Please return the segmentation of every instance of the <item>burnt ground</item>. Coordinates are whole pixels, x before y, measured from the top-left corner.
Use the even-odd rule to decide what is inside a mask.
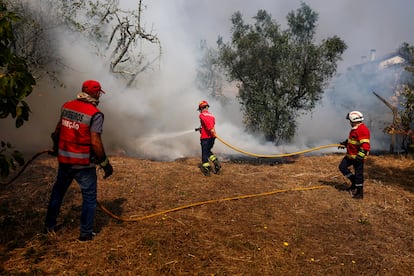
[[[336,169],[343,155],[306,156],[262,162],[256,159],[225,158],[222,174],[205,177],[198,170],[199,158],[184,158],[168,163],[117,156],[110,157],[116,173],[105,181],[100,174],[98,193],[99,203],[118,219],[112,218],[99,207],[96,214],[96,237],[92,242],[78,243],[81,197],[78,185],[73,183],[65,198],[60,219],[62,228],[54,235],[42,233],[47,203],[58,165],[53,157],[44,155],[35,160],[12,184],[0,186],[0,275],[409,275],[414,266],[414,160],[405,156],[371,156],[366,165],[365,196],[363,200],[352,199],[348,193],[342,190],[346,181]]]

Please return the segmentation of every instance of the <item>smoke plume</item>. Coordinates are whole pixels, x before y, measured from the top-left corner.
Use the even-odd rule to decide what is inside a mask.
[[[51,147],[50,135],[58,119],[62,102],[75,98],[84,80],[93,79],[100,81],[106,93],[101,98],[100,108],[105,115],[103,139],[108,154],[122,154],[143,158],[165,160],[200,155],[199,134],[193,131],[199,125],[197,107],[199,101],[205,99],[210,102],[210,110],[216,117],[216,129],[220,137],[244,150],[261,154],[272,154],[294,151],[310,147],[339,142],[346,138],[350,127],[345,118],[346,112],[360,108],[369,118],[373,108],[378,108],[383,114],[389,111],[372,95],[368,81],[366,87],[353,87],[350,83],[330,92],[314,112],[301,117],[297,134],[292,144],[276,147],[244,132],[240,108],[233,94],[229,104],[224,107],[198,90],[194,84],[197,66],[198,47],[201,40],[206,40],[212,48],[220,35],[227,41],[231,27],[230,17],[238,9],[247,21],[256,14],[259,9],[266,9],[282,27],[286,25],[286,14],[300,7],[300,1],[276,0],[239,1],[233,0],[220,1],[216,0],[174,1],[147,0],[142,20],[152,28],[160,40],[163,48],[163,55],[158,65],[143,73],[135,87],[126,88],[123,82],[109,74],[103,58],[94,54],[88,42],[62,29],[53,29],[65,66],[61,78],[65,87],[55,87],[52,81],[45,79],[38,83],[28,101],[32,111],[30,121],[20,128],[15,130],[13,120],[1,120],[1,139],[9,141],[27,154]],[[395,51],[403,42],[413,43],[412,27],[414,19],[411,15],[414,4],[411,0],[382,1],[380,5],[377,0],[355,1],[342,0],[338,1],[313,0],[305,2],[319,14],[317,41],[336,34],[349,45],[338,68],[339,72],[361,62],[361,56],[368,55],[371,48],[376,50],[377,57]],[[215,153],[220,154],[236,153],[216,140]],[[122,0],[121,5],[125,8],[135,9],[136,1]],[[337,103],[347,99],[347,104],[338,109]],[[360,105],[361,101],[371,102],[373,105]],[[385,147],[379,141],[376,147]],[[40,6],[43,1],[36,0]]]

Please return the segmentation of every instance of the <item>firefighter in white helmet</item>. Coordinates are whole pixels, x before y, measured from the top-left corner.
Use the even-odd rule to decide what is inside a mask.
[[[355,199],[363,199],[364,170],[364,163],[370,151],[370,131],[367,126],[363,122],[364,118],[362,113],[358,111],[352,111],[347,114],[346,119],[350,121],[351,129],[348,139],[340,143],[341,144],[340,148],[346,148],[347,151],[345,156],[339,165],[340,172],[351,181],[351,185],[348,189]],[[351,165],[355,171],[352,173],[350,169]]]

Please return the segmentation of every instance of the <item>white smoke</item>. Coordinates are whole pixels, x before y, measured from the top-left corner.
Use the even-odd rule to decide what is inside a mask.
[[[28,99],[32,112],[30,121],[20,128],[15,130],[12,120],[1,120],[2,139],[10,141],[19,148],[33,153],[51,145],[50,135],[58,118],[61,104],[65,101],[74,98],[84,80],[93,79],[100,81],[106,94],[102,96],[99,107],[105,115],[103,140],[109,154],[124,154],[141,157],[166,160],[189,156],[198,156],[200,152],[199,134],[191,130],[199,126],[197,104],[203,98],[210,102],[210,110],[216,117],[216,128],[220,137],[244,150],[260,154],[272,154],[295,151],[310,147],[339,142],[345,138],[349,131],[349,125],[344,118],[346,109],[338,109],[329,98],[325,98],[312,114],[304,115],[300,121],[297,135],[293,144],[276,147],[244,132],[241,113],[236,99],[231,99],[231,104],[224,107],[197,90],[194,84],[197,66],[197,51],[200,40],[207,40],[212,48],[220,35],[227,41],[231,28],[230,16],[238,9],[247,21],[256,14],[259,9],[266,9],[278,23],[284,27],[286,14],[300,7],[301,1],[275,0],[242,1],[236,0],[220,1],[216,0],[174,1],[153,0],[144,2],[147,7],[142,15],[147,29],[153,29],[163,46],[163,54],[159,63],[140,76],[137,86],[126,89],[123,82],[110,75],[102,57],[95,55],[89,43],[62,30],[56,32],[55,37],[60,43],[61,54],[68,69],[61,77],[66,87],[54,87],[51,81],[43,80]],[[340,37],[349,45],[343,60],[339,65],[339,71],[359,62],[362,55],[367,55],[370,49],[375,48],[378,56],[394,51],[403,42],[413,43],[412,26],[413,17],[409,14],[414,4],[411,0],[400,0],[378,4],[376,0],[369,0],[357,2],[344,0],[338,1],[312,0],[306,2],[319,16],[317,35],[318,40],[335,35]],[[216,153],[236,153],[218,141],[214,148]],[[122,0],[121,5],[125,8],[136,9],[136,1]],[[355,103],[346,107],[357,109],[357,97],[351,96],[357,92],[350,89],[346,92],[349,99],[355,98]],[[373,95],[372,101],[382,105]],[[151,55],[157,50],[152,49]]]

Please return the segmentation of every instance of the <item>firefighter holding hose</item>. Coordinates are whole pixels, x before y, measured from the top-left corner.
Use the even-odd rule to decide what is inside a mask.
[[[347,151],[345,156],[339,164],[339,169],[341,173],[351,181],[351,185],[348,189],[355,199],[363,199],[364,170],[364,163],[368,156],[370,149],[370,131],[367,126],[363,122],[364,118],[362,113],[358,111],[352,111],[347,114],[346,119],[350,121],[351,129],[348,139],[340,143],[341,144],[340,148],[346,148]],[[354,173],[348,168],[353,167]]]
[[[195,130],[200,132],[200,141],[202,153],[202,163],[200,167],[202,173],[206,176],[210,176],[211,171],[217,174],[221,171],[221,165],[217,157],[211,151],[214,145],[215,140],[216,136],[215,127],[215,119],[214,115],[209,112],[209,105],[207,101],[204,100],[199,103],[198,109],[199,113],[199,117],[201,126]],[[214,166],[214,170],[212,170],[209,160]]]

